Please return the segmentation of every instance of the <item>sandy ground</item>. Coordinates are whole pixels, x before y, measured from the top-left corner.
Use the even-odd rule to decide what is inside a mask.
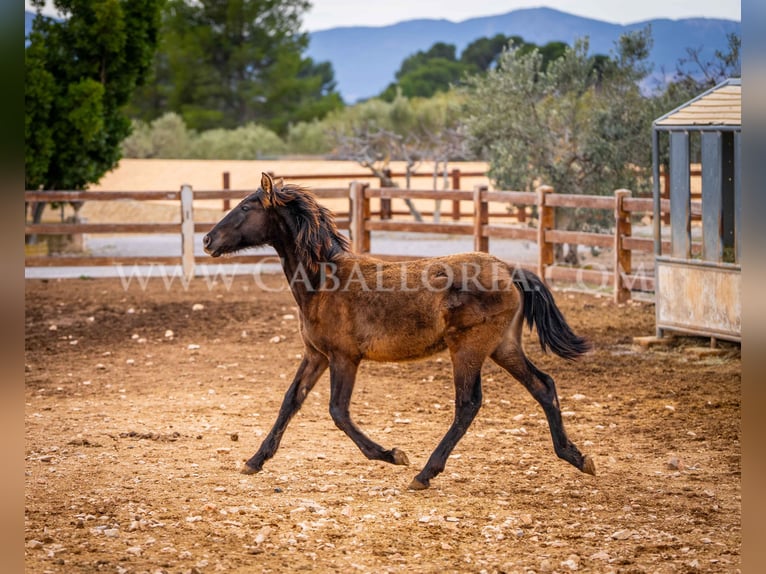
[[[585,475],[555,457],[542,411],[522,387],[492,364],[484,365],[484,407],[430,490],[415,492],[406,489],[445,431],[452,417],[451,368],[446,354],[406,364],[363,363],[351,407],[356,421],[374,440],[409,453],[410,468],[368,461],[331,421],[328,411],[328,382],[326,374],[288,428],[280,450],[259,475],[245,476],[236,472],[268,432],[302,352],[293,300],[279,275],[261,280],[245,276],[213,284],[198,278],[185,287],[156,280],[124,286],[119,279],[26,281],[25,550],[26,572],[196,573],[219,572],[619,572],[623,573],[738,572],[741,547],[740,353],[738,345],[726,345],[723,356],[699,357],[689,351],[705,340],[681,339],[676,346],[648,351],[632,346],[632,337],[654,333],[654,307],[641,302],[618,307],[606,298],[557,291],[556,298],[573,327],[594,341],[596,350],[575,364],[542,354],[532,338],[525,343],[531,359],[556,379],[569,436],[596,461],[598,476]]]

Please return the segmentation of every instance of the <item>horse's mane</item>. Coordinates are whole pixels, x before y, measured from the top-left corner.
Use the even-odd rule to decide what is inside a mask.
[[[292,217],[287,222],[293,229],[295,240],[295,246],[296,253],[301,260],[307,262],[310,270],[316,272],[320,263],[334,260],[339,254],[350,251],[350,246],[348,238],[340,233],[336,225],[333,213],[327,208],[319,204],[316,195],[307,188],[292,184],[286,184],[282,186],[274,186],[271,201],[277,206],[287,208]]]

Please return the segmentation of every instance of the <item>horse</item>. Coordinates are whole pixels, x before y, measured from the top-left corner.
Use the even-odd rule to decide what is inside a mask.
[[[573,361],[590,350],[590,342],[572,332],[545,283],[531,271],[512,267],[490,254],[475,252],[392,263],[351,251],[348,239],[337,229],[333,215],[308,188],[276,181],[264,172],[260,186],[221,219],[203,238],[204,251],[213,258],[268,244],[276,250],[300,313],[300,330],[305,349],[299,367],[283,399],[276,421],[256,453],[245,463],[241,473],[256,474],[276,452],[287,426],[323,373],[329,368],[331,394],[328,408],[335,425],[347,435],[368,459],[408,466],[408,456],[399,448],[387,449],[369,438],[351,419],[349,408],[358,368],[362,360],[393,362],[416,360],[448,349],[452,364],[455,399],[453,421],[421,471],[411,480],[410,490],[428,489],[433,478],[443,471],[449,455],[470,426],[482,404],[481,367],[488,357],[520,382],[540,404],[547,418],[556,455],[584,473],[595,475],[594,459],[581,453],[565,432],[554,380],[528,360],[522,347],[523,324],[536,328],[542,350]]]

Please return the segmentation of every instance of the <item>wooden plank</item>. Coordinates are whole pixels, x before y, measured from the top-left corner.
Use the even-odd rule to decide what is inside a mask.
[[[582,283],[599,286],[606,287],[613,283],[613,271],[587,269],[580,267],[566,267],[557,265],[547,266],[546,274],[546,278],[570,282],[574,282],[580,284]]]
[[[638,198],[626,197],[623,201],[623,208],[627,211],[632,213],[635,212],[651,212],[653,208],[653,200],[650,198]]]
[[[552,194],[547,199],[549,205],[557,207],[573,207],[614,210],[614,197],[573,194]]]
[[[25,267],[109,267],[119,265],[182,265],[182,256],[115,256],[111,257],[56,255],[42,257],[25,257]],[[240,255],[214,259],[207,255],[195,256],[195,264],[208,264],[212,265],[225,264],[253,264],[268,260],[276,262],[278,258],[272,254],[256,254],[252,255]]]
[[[474,229],[473,224],[439,223],[418,222],[412,221],[384,220],[376,220],[370,219],[365,226],[368,231],[391,231],[419,233],[438,233],[458,235],[473,235]]]
[[[653,250],[654,240],[649,238],[630,237],[623,238],[623,247],[632,251],[639,251],[650,252]],[[663,241],[663,250],[666,251],[670,249],[670,241]]]
[[[42,234],[58,235],[63,234],[91,233],[95,234],[102,233],[110,234],[123,233],[179,233],[181,228],[180,223],[43,223],[39,224],[25,224],[25,235]]]
[[[487,237],[494,238],[501,238],[522,240],[535,241],[537,237],[537,230],[533,228],[503,225],[484,225],[482,228],[482,234]]]
[[[670,133],[670,178],[671,252],[673,257],[685,259],[690,257],[691,236],[689,154],[689,133],[684,131]]]
[[[506,203],[517,205],[535,205],[537,201],[537,194],[533,192],[509,191],[486,191],[482,193],[482,198],[486,201]]]
[[[614,246],[614,235],[610,234],[603,234],[586,232],[570,231],[549,229],[545,231],[545,242],[550,243],[569,243],[581,245],[596,246],[610,248]]]
[[[365,194],[367,198],[400,198],[440,200],[462,200],[469,201],[473,199],[473,191],[445,190],[438,191],[428,190],[417,190],[397,188],[378,188],[376,189],[367,189]]]
[[[658,327],[663,328],[677,329],[705,336],[716,336],[740,340],[742,307],[741,296],[741,270],[738,266],[690,260],[678,260],[658,257],[656,264],[657,291],[655,297]]]
[[[702,256],[705,261],[721,262],[723,256],[722,229],[722,214],[723,210],[722,195],[722,142],[721,133],[717,131],[710,131],[701,133],[702,185],[702,202],[704,209],[702,216],[703,250]]]
[[[81,201],[107,201],[130,200],[142,201],[157,200],[180,200],[180,191],[25,191],[24,197],[26,202],[58,202]]]
[[[327,174],[295,174],[289,175],[281,174],[274,176],[283,178],[285,182],[304,180],[313,180],[336,179],[352,181],[365,179],[374,180],[378,180],[377,176],[370,173],[331,173]],[[487,173],[483,171],[460,171],[460,177],[486,177]],[[432,178],[434,173],[421,173],[415,172],[410,174],[410,178]],[[392,178],[403,178],[408,175],[403,172],[391,173]]]

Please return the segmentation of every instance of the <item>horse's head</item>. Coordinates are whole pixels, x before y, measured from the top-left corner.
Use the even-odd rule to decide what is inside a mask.
[[[271,213],[275,197],[275,183],[268,174],[262,173],[261,188],[244,199],[220,221],[213,228],[203,239],[204,252],[214,257],[239,251],[251,247],[256,247],[269,243],[274,233]]]

